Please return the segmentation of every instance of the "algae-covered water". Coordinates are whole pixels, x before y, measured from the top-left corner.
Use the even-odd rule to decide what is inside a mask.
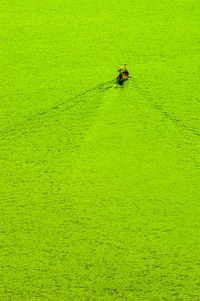
[[[0,237],[1,243],[0,300],[106,300],[136,300],[140,301],[175,300],[200,300],[200,211],[199,207],[200,193],[200,161],[199,157],[200,141],[199,113],[200,107],[199,77],[200,7],[198,1],[191,0],[159,1],[148,0],[72,1],[57,0],[53,1],[10,1],[2,0],[0,4],[1,18],[1,105],[0,133],[1,141],[1,202]],[[128,63],[128,69],[132,78],[123,85],[115,87],[115,79],[119,65]]]

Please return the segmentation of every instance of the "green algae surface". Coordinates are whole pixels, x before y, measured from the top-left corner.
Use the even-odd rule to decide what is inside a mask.
[[[0,274],[0,300],[97,300],[101,301],[124,300],[138,301],[177,300],[181,301],[200,300],[199,261],[200,212],[199,207],[200,186],[199,163],[200,136],[199,119],[199,37],[200,27],[199,18],[200,6],[195,0],[135,1],[80,1],[29,1],[15,0],[11,2],[2,0],[0,4],[1,18],[1,91],[1,121],[0,125],[1,153],[0,252],[1,265]],[[121,86],[114,86],[119,66],[127,62],[131,78]]]

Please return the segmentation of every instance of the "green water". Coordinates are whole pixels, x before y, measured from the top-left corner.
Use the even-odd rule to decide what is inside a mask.
[[[200,145],[199,108],[199,57],[200,7],[197,1],[189,0],[141,1],[137,0],[115,1],[42,1],[2,0],[0,4],[1,18],[1,105],[0,133],[1,141],[1,200],[0,239],[1,243],[0,300],[137,300],[141,301],[174,300],[200,300],[200,267],[199,252],[200,218],[199,201],[200,197],[199,174],[200,167],[199,152]],[[132,79],[115,88],[114,83],[119,65],[126,63]]]

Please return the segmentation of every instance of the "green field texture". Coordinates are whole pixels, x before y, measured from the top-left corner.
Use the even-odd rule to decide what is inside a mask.
[[[0,160],[0,213],[0,300],[24,301],[41,300],[72,300],[110,301],[119,300],[142,301],[200,301],[200,255],[200,211],[199,207],[200,191],[200,162],[199,158],[200,140],[199,44],[200,22],[200,4],[193,0],[166,0],[88,1],[2,0],[0,4],[1,43],[0,104]],[[127,63],[131,78],[121,86],[115,86],[119,65]]]

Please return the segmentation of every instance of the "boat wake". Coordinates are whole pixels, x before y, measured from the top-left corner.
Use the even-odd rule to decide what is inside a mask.
[[[76,95],[76,96],[69,98],[68,98],[61,102],[59,102],[53,106],[47,108],[47,109],[32,115],[23,118],[23,120],[17,123],[15,123],[7,127],[0,131],[0,135],[3,136],[7,134],[12,132],[16,133],[18,130],[21,134],[21,130],[25,131],[31,127],[38,127],[40,123],[44,121],[51,114],[55,116],[60,114],[62,112],[70,109],[77,105],[77,104],[88,101],[88,100],[91,96],[91,99],[93,95],[92,93],[96,91],[103,92],[111,88],[113,88],[113,84],[115,83],[115,79],[108,81],[101,84],[93,88],[86,90],[86,91]],[[68,91],[66,90],[60,90],[56,92],[67,93]],[[87,98],[82,98],[87,95]]]
[[[167,112],[162,106],[161,102],[162,98],[157,96],[157,100],[148,92],[143,88],[139,86],[139,85],[135,79],[133,84],[133,81],[131,84],[132,88],[142,95],[144,98],[154,109],[158,110],[163,117],[171,121],[176,124],[176,126],[183,128],[188,131],[192,134],[198,136],[200,136],[200,131],[199,133],[198,129],[192,127],[187,124],[185,124],[183,120],[180,119],[171,113]],[[159,102],[160,100],[160,104]]]

